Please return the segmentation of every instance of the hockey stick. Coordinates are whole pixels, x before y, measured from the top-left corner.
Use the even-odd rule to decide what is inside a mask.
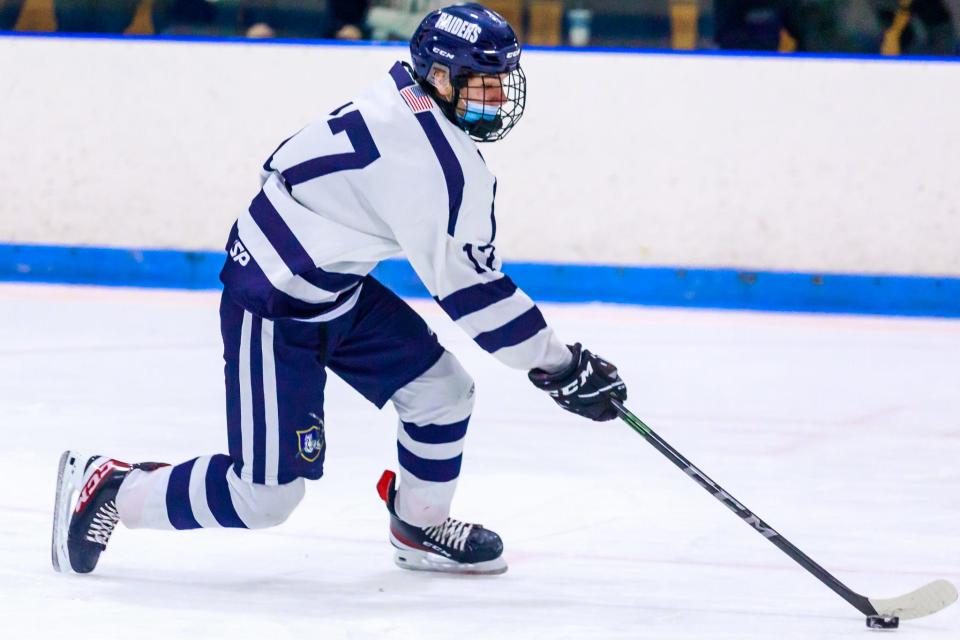
[[[642,436],[655,448],[749,525],[868,618],[868,626],[882,628],[896,628],[897,618],[910,619],[931,615],[957,601],[958,593],[954,585],[945,580],[936,580],[912,592],[891,599],[868,598],[853,591],[828,572],[734,498],[682,455],[617,400],[610,399],[620,416],[631,428]]]

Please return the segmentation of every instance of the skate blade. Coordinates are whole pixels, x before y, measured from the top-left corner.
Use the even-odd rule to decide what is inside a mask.
[[[83,473],[82,461],[83,457],[77,452],[68,450],[62,454],[59,465],[53,521],[51,548],[51,558],[53,567],[57,572],[66,573],[72,572],[67,545],[67,541],[74,498],[81,488]]]
[[[401,568],[414,571],[424,571],[466,575],[497,575],[505,573],[509,567],[502,557],[479,563],[459,563],[432,553],[406,548],[396,548],[394,555],[395,564]]]

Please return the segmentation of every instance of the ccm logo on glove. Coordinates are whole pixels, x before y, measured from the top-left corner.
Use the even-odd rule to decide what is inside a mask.
[[[589,352],[578,343],[569,347],[573,357],[572,363],[568,368],[552,374],[537,368],[529,372],[528,377],[535,386],[545,391],[564,409],[597,421],[611,420],[618,415],[610,400],[626,401],[627,395],[626,384],[620,379],[616,366]]]

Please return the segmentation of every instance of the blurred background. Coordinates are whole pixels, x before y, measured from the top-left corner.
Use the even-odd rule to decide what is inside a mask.
[[[760,51],[954,56],[959,53],[957,33],[960,26],[960,0],[488,0],[486,4],[503,14],[520,31],[522,41],[529,45],[690,50],[718,49]],[[0,30],[39,32],[189,35],[227,37],[369,40],[407,40],[423,14],[449,3],[443,0],[0,0]]]

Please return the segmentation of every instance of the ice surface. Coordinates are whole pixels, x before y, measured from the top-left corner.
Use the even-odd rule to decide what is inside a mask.
[[[384,510],[373,489],[382,468],[395,467],[394,410],[378,411],[336,378],[329,383],[326,408],[328,452],[325,478],[310,485],[305,500],[285,525],[269,531],[144,532],[119,528],[95,575],[55,575],[48,556],[57,456],[68,446],[127,459],[177,462],[226,449],[216,294],[3,284],[0,288],[0,434],[0,638],[87,638],[122,635],[138,638],[474,638],[829,639],[865,637],[864,618],[743,523],[621,423],[592,424],[563,413],[524,379],[479,350],[428,301],[413,302],[475,377],[479,392],[453,515],[487,524],[503,535],[510,571],[502,577],[477,579],[404,572],[392,564]],[[544,305],[545,315],[567,341],[579,340],[618,364],[630,388],[630,407],[697,466],[854,590],[871,597],[897,596],[937,577],[960,582],[960,322],[952,321],[644,309],[601,305]],[[903,625],[898,633],[911,638],[960,638],[960,606]]]

